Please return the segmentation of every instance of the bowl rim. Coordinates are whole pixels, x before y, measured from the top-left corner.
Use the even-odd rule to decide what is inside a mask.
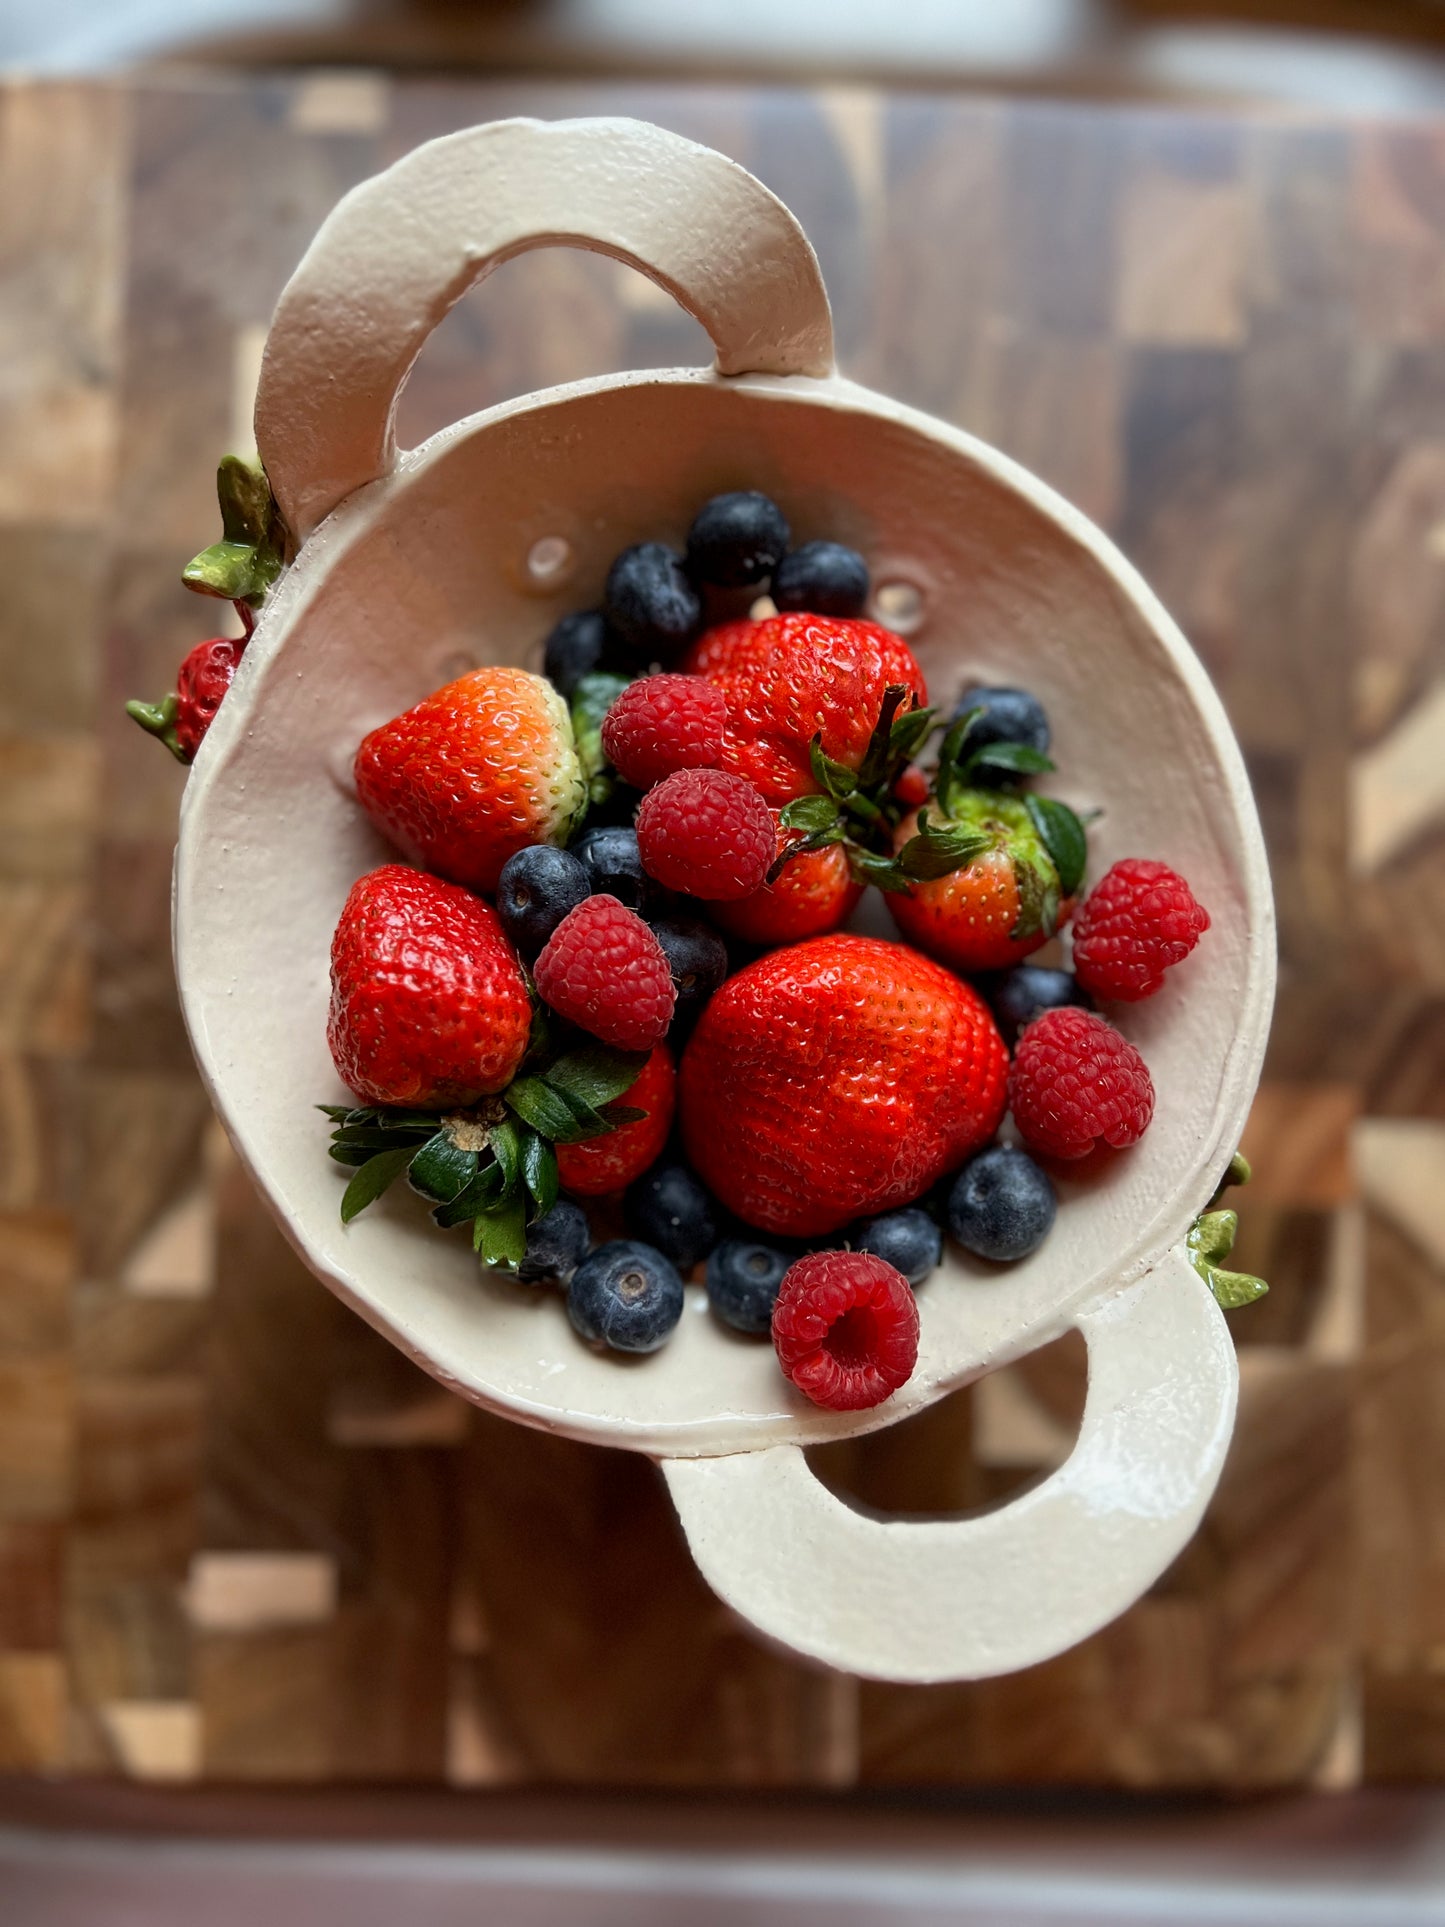
[[[391,472],[353,492],[310,535],[270,596],[225,703],[201,746],[183,793],[173,881],[173,944],[183,1015],[205,1087],[240,1159],[292,1245],[310,1270],[424,1369],[472,1402],[521,1422],[584,1440],[665,1455],[708,1456],[779,1443],[779,1426],[755,1414],[758,1436],[739,1444],[750,1423],[699,1423],[660,1429],[631,1421],[578,1415],[500,1390],[431,1353],[376,1299],[363,1278],[332,1263],[273,1189],[246,1118],[233,1114],[209,1043],[202,997],[186,964],[204,891],[202,842],[209,795],[252,726],[251,690],[282,650],[332,569],[405,492],[464,440],[603,392],[694,385],[880,419],[947,448],[1027,503],[1091,558],[1136,612],[1183,682],[1226,790],[1239,850],[1239,884],[1246,915],[1247,983],[1223,1065],[1219,1096],[1193,1168],[1112,1263],[1083,1281],[1059,1316],[1031,1327],[1005,1356],[1023,1355],[1069,1327],[1083,1310],[1124,1289],[1157,1265],[1202,1209],[1240,1134],[1261,1069],[1272,1009],[1276,968],[1274,910],[1263,839],[1241,752],[1216,691],[1189,643],[1136,568],[1096,524],[1024,466],[969,432],[840,376],[720,376],[713,369],[684,368],[598,376],[518,396],[453,423],[398,457]],[[910,1415],[1005,1360],[1002,1354],[962,1373],[909,1386],[872,1412],[819,1416],[793,1425],[789,1436],[806,1443],[862,1435]]]

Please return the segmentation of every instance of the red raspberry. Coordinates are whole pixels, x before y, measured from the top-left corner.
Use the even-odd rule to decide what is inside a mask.
[[[1076,978],[1096,999],[1134,1002],[1153,996],[1162,986],[1165,971],[1185,958],[1210,924],[1209,916],[1193,895],[1184,879],[1163,863],[1144,859],[1123,859],[1112,866],[1075,915],[1072,954]]]
[[[763,883],[777,849],[773,816],[757,789],[740,777],[714,769],[692,769],[676,772],[649,792],[640,807],[635,822],[642,862],[648,874],[665,887],[708,901],[735,901],[752,895]]]
[[[662,673],[634,682],[617,697],[606,717],[601,731],[603,750],[625,781],[646,790],[677,770],[717,765],[728,711],[722,691],[701,677]]]
[[[913,1291],[901,1273],[878,1257],[858,1252],[826,1250],[809,1254],[795,1262],[784,1275],[773,1310],[772,1339],[784,1374],[814,1403],[832,1410],[856,1410],[878,1405],[908,1380],[916,1364],[919,1340],[919,1314]]]
[[[1152,1117],[1155,1094],[1148,1069],[1137,1049],[1097,1015],[1073,1006],[1049,1010],[1029,1024],[1020,1036],[1009,1081],[1010,1106],[1019,1131],[1031,1149],[1068,1161],[1086,1156],[1100,1141],[1117,1150],[1130,1146],[1142,1136]]]
[[[660,1043],[672,1020],[676,994],[667,959],[658,940],[644,920],[613,896],[601,894],[585,899],[563,919],[537,959],[534,975],[539,994],[556,1012],[607,1044],[626,1050],[650,1050]]]

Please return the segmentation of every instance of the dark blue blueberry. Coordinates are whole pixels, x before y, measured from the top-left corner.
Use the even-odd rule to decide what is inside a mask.
[[[1036,1016],[1047,1010],[1071,1006],[1093,1009],[1093,1001],[1070,971],[1021,964],[981,986],[1006,1042],[1012,1048],[1020,1031]]]
[[[686,567],[695,580],[727,588],[756,584],[770,576],[785,554],[790,538],[789,525],[781,510],[770,498],[758,491],[737,491],[715,496],[697,513],[686,542]]]
[[[696,918],[654,918],[651,926],[666,956],[677,993],[678,1010],[700,1009],[711,997],[727,976],[729,959],[726,943],[714,927]]]
[[[895,1268],[914,1286],[920,1285],[938,1265],[942,1255],[942,1234],[939,1227],[924,1209],[909,1207],[878,1216],[860,1225],[851,1241],[855,1249],[877,1256]]]
[[[618,650],[600,610],[571,613],[560,620],[549,634],[544,646],[543,673],[569,702],[579,681],[585,676],[614,667]]]
[[[544,1216],[527,1228],[525,1254],[518,1267],[518,1277],[524,1283],[567,1282],[586,1255],[590,1243],[588,1221],[584,1210],[572,1200],[559,1199]]]
[[[625,549],[615,560],[607,577],[603,608],[607,622],[635,658],[643,662],[670,659],[696,632],[701,612],[700,600],[677,553],[661,543],[649,542]]]
[[[1042,1243],[1054,1223],[1057,1201],[1051,1178],[1023,1151],[1011,1146],[996,1145],[974,1157],[958,1174],[948,1200],[948,1226],[954,1238],[974,1255],[998,1261],[1013,1261],[1027,1256]]]
[[[681,1270],[688,1270],[710,1253],[720,1237],[719,1208],[695,1174],[687,1166],[675,1163],[655,1165],[628,1189],[624,1202],[626,1228],[636,1237],[657,1248]]]
[[[657,1350],[677,1326],[684,1307],[684,1287],[677,1269],[661,1252],[643,1242],[620,1240],[602,1245],[578,1266],[568,1288],[567,1309],[572,1324],[585,1339],[618,1351],[641,1354]]]
[[[1046,713],[1036,697],[1022,689],[999,686],[974,686],[964,692],[954,712],[955,720],[976,707],[985,712],[975,720],[967,733],[966,748],[971,751],[994,743],[1019,743],[1045,754],[1050,747],[1051,733]]]
[[[655,897],[656,887],[643,869],[635,829],[622,825],[606,825],[585,830],[571,845],[569,853],[581,861],[590,877],[590,893],[611,895],[631,909],[640,910]]]
[[[859,552],[836,542],[819,540],[806,543],[787,555],[773,574],[771,596],[779,611],[801,611],[835,617],[853,617],[863,613],[870,587],[868,566]]]
[[[734,1329],[752,1335],[767,1334],[771,1329],[772,1312],[782,1280],[793,1260],[793,1255],[768,1244],[730,1240],[717,1245],[707,1260],[705,1282],[711,1308],[722,1321]]]
[[[594,892],[587,865],[574,854],[548,845],[533,845],[514,854],[503,867],[497,885],[496,908],[506,934],[521,954],[529,960],[537,955],[569,912]]]

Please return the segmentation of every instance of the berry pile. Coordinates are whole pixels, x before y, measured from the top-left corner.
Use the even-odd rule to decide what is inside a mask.
[[[1141,1054],[1095,1007],[1154,996],[1210,924],[1182,878],[1155,860],[1118,861],[1085,895],[1085,822],[1033,782],[1051,769],[1049,717],[1029,690],[975,684],[939,717],[908,643],[867,617],[870,572],[861,554],[829,539],[795,543],[786,515],[763,493],[738,490],[705,503],[680,548],[646,540],[614,558],[597,608],[564,615],[541,646],[542,673],[503,664],[471,670],[370,732],[354,752],[358,802],[400,855],[354,883],[333,936],[328,1042],[352,1103],[329,1106],[332,1158],[351,1172],[340,1206],[347,1223],[403,1176],[441,1229],[468,1227],[479,1259],[531,1288],[558,1287],[582,1339],[618,1353],[656,1351],[678,1326],[692,1278],[731,1332],[771,1338],[782,1373],[810,1401],[841,1411],[879,1404],[907,1382],[919,1357],[919,1289],[943,1260],[945,1238],[987,1265],[1025,1261],[1049,1235],[1069,1165],[1127,1151],[1149,1127],[1155,1094]],[[254,613],[280,566],[279,526],[262,476],[222,469],[224,543],[192,564],[193,584]],[[136,719],[192,757],[240,661],[245,638],[204,644],[185,663],[176,695]],[[903,941],[889,943],[842,929],[870,886],[883,892]],[[1072,967],[1026,961],[1073,921]],[[625,1235],[593,1241],[592,1200]],[[1223,1212],[1205,1258],[1227,1249]]]

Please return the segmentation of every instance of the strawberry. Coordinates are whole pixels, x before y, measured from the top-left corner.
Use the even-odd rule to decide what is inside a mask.
[[[897,826],[894,849],[900,853],[924,831],[934,836],[957,836],[959,849],[973,851],[963,865],[942,875],[908,880],[906,888],[887,892],[888,905],[903,936],[929,955],[961,971],[1007,968],[1039,948],[1068,916],[1072,903],[1062,898],[1058,870],[1023,800],[997,791],[978,790],[955,795],[953,817],[937,823],[915,810]]]
[[[584,779],[565,702],[544,678],[507,665],[477,669],[440,689],[364,738],[354,762],[359,799],[379,826],[404,853],[455,882],[491,893],[508,858],[531,843],[563,844],[585,804]]]
[[[902,946],[844,933],[770,952],[727,981],[708,1003],[684,1055],[679,1084],[682,1135],[691,1164],[720,1200],[750,1224],[778,1234],[806,1236],[829,1232],[855,1219],[909,1203],[993,1137],[1003,1113],[1009,1056],[987,1008],[973,990],[938,965]]]
[[[791,852],[802,839],[802,833],[784,828],[775,809],[778,856],[789,858],[774,880],[740,901],[710,904],[711,918],[730,934],[757,944],[793,943],[834,930],[849,919],[865,887],[853,879],[844,848],[837,843],[792,857]]]
[[[565,1190],[579,1196],[599,1196],[623,1190],[655,1162],[666,1143],[674,1115],[676,1078],[672,1057],[665,1043],[655,1048],[625,1095],[628,1110],[641,1113],[608,1134],[579,1142],[558,1144],[556,1153],[561,1184]]]
[[[182,764],[191,763],[230,686],[246,645],[247,637],[229,638],[216,637],[197,644],[187,654],[178,670],[176,690],[156,705],[133,700],[126,704],[126,713],[146,731],[160,738]]]
[[[328,1040],[336,1067],[349,1088],[369,1104],[426,1107],[463,1104],[506,1087],[519,1067],[527,1046],[533,1008],[522,969],[493,909],[462,888],[401,865],[390,863],[362,877],[350,890],[333,938]]]
[[[927,703],[925,678],[907,645],[897,635],[871,622],[794,613],[721,625],[702,637],[681,664],[684,673],[700,676],[722,689],[729,711],[718,758],[719,766],[751,781],[770,804],[780,805],[823,790],[810,749],[816,736],[823,756],[848,771],[858,771],[864,762],[890,686],[903,690],[904,707]]]

